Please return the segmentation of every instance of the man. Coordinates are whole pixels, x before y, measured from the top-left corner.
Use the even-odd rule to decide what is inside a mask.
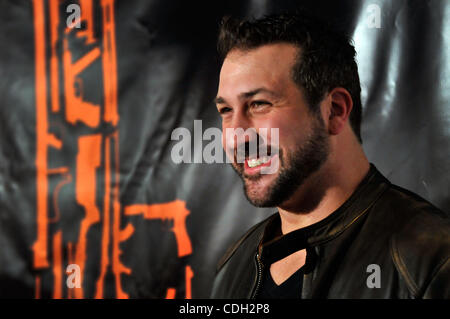
[[[218,45],[224,58],[216,101],[224,132],[228,129],[254,129],[257,134],[247,136],[240,142],[227,134],[223,134],[223,144],[235,170],[243,180],[246,197],[256,207],[278,207],[278,212],[249,230],[225,255],[219,263],[212,293],[212,298],[450,298],[450,221],[449,216],[415,194],[391,184],[366,158],[361,145],[360,128],[361,116],[360,85],[353,46],[346,37],[308,16],[284,14],[251,21],[223,20]],[[263,129],[278,128],[279,143],[275,146],[269,134],[263,141],[258,136]],[[248,146],[253,143],[265,143],[270,157],[263,157]],[[274,174],[263,174],[262,169],[276,160],[278,168]],[[244,151],[244,164],[236,160],[238,150]]]

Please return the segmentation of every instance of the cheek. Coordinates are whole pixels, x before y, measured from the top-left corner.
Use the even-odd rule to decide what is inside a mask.
[[[226,125],[222,125],[222,145],[225,150],[227,149],[227,143],[228,141],[226,131],[227,133],[227,128],[229,131],[229,129]]]
[[[288,149],[295,148],[302,144],[308,132],[308,128],[307,123],[304,123],[293,115],[291,118],[285,118],[281,120],[274,121],[273,120],[271,124],[272,128],[276,128],[278,133],[278,147],[281,149],[286,148]],[[274,144],[276,143],[276,139],[273,140],[269,129],[269,143]]]
[[[225,150],[226,149],[225,144],[226,146],[226,139],[225,128],[222,124],[222,134],[221,138],[222,146]]]
[[[264,131],[260,131],[260,135],[267,141],[267,143],[272,145],[279,144],[281,148],[281,146],[286,142],[282,142],[292,138],[292,134],[296,131],[293,124],[288,120],[284,119],[272,118],[260,123],[259,129],[263,128],[267,129],[263,135]]]
[[[222,136],[221,143],[222,141],[222,146],[228,158],[229,157],[231,160],[234,156],[234,150],[233,139],[232,137],[228,138],[227,137],[227,127],[223,125],[222,126]],[[228,128],[229,131],[232,129]]]

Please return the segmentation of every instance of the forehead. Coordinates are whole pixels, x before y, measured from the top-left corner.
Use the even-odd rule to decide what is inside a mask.
[[[259,87],[266,87],[275,90],[281,89],[287,85],[293,84],[291,77],[291,71],[299,50],[295,45],[284,43],[266,45],[246,51],[237,49],[231,51],[227,56],[223,63],[220,75],[219,89],[219,93],[224,95],[247,91]]]

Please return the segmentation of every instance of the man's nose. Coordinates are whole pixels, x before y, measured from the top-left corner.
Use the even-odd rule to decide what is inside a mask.
[[[230,127],[235,128],[233,129],[241,128],[245,131],[247,129],[252,127],[253,125],[252,121],[243,109],[239,109],[234,113],[230,124]]]
[[[242,155],[238,157],[246,156],[243,154],[247,154],[251,151],[254,152],[256,151],[252,149],[257,147],[257,131],[255,127],[255,123],[244,114],[235,113],[226,130],[226,143],[227,151],[231,154],[237,152]],[[249,145],[255,146],[250,149],[249,150]]]

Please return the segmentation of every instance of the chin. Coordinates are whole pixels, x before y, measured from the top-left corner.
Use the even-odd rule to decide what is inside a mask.
[[[253,206],[263,208],[275,207],[278,206],[278,203],[266,197],[254,196],[250,197],[247,193],[246,195],[247,199]]]
[[[260,185],[259,181],[254,182],[252,181],[245,181],[244,184],[244,193],[248,201],[253,205],[257,207],[274,207],[278,204],[272,197],[271,185],[264,186]]]

